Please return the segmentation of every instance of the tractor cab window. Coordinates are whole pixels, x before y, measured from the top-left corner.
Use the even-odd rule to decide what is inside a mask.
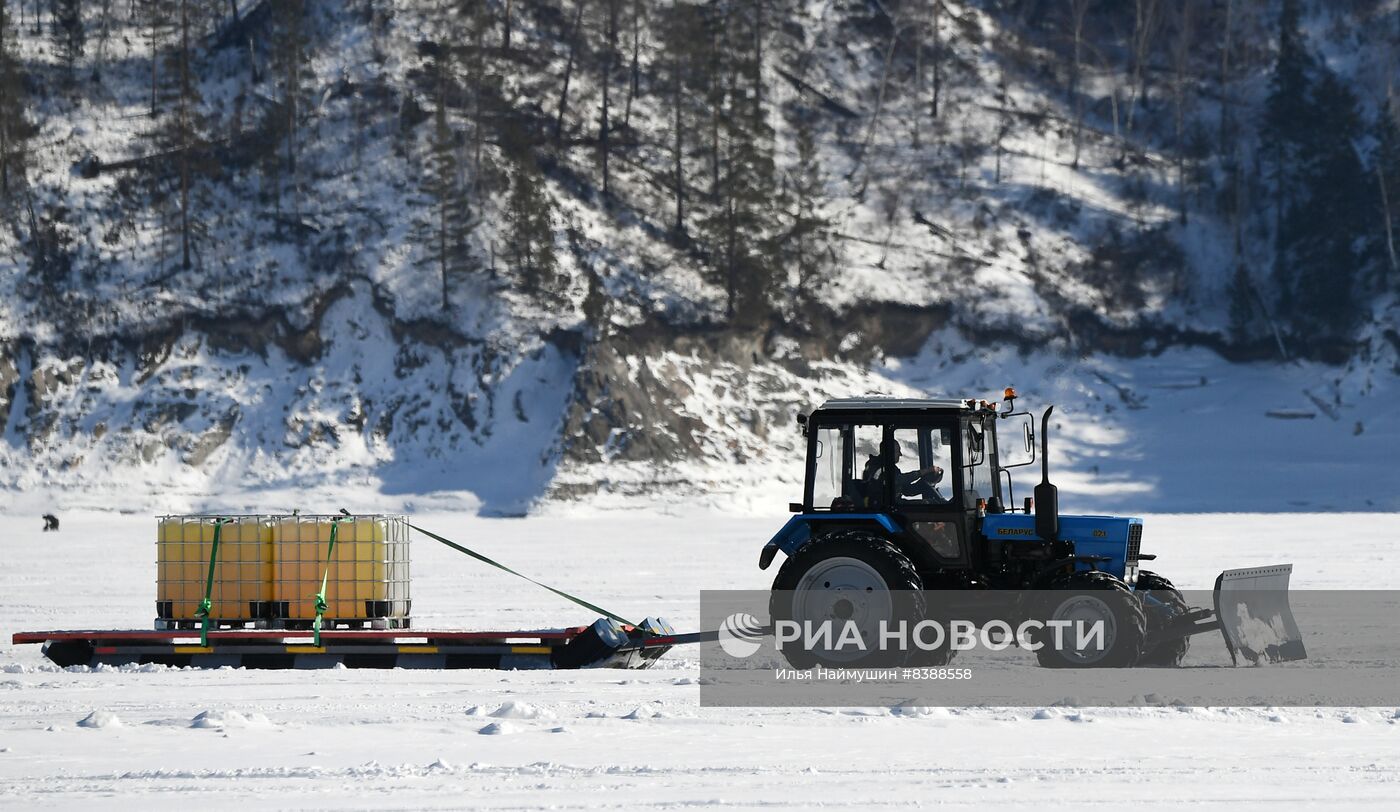
[[[845,427],[823,427],[816,432],[815,463],[813,474],[812,505],[817,508],[835,508],[845,491],[843,482],[845,439]]]
[[[890,461],[896,501],[905,504],[945,504],[950,496],[951,479],[947,473],[951,468],[952,432],[945,428],[924,427],[920,428],[902,428],[894,430],[888,449],[893,457]]]
[[[823,426],[816,429],[811,472],[812,508],[819,510],[846,511],[875,509],[883,506],[885,491],[879,478],[879,455],[883,428],[875,425],[849,425]]]
[[[996,493],[996,486],[991,458],[994,439],[991,432],[986,432],[981,424],[973,422],[966,425],[963,430],[963,486],[964,494],[975,492],[975,498],[991,499]]]
[[[885,492],[881,478],[880,449],[883,432],[883,427],[875,425],[858,425],[853,427],[854,461],[853,479],[847,494],[856,508],[869,509],[883,507],[885,500]]]

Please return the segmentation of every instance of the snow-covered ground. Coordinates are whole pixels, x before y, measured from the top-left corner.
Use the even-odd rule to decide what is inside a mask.
[[[784,808],[939,805],[1079,808],[1120,804],[1168,809],[1190,800],[1235,808],[1394,807],[1400,802],[1400,708],[1333,709],[1009,709],[987,708],[732,709],[699,707],[695,653],[674,649],[651,671],[530,672],[55,670],[33,648],[8,645],[14,630],[148,626],[154,591],[154,524],[147,516],[76,512],[65,516],[61,534],[42,534],[37,516],[0,517],[5,563],[0,584],[0,806],[188,808],[267,806],[279,808],[639,808],[709,806]],[[422,524],[625,614],[663,614],[685,629],[697,623],[700,588],[765,588],[770,575],[756,569],[757,549],[783,518],[735,519],[714,514],[653,516],[632,512],[583,518],[559,515],[515,520],[424,514]],[[1208,588],[1219,569],[1250,563],[1295,562],[1294,588],[1400,587],[1400,514],[1148,515],[1143,551],[1158,553],[1157,568],[1187,588]],[[419,626],[491,628],[573,624],[591,619],[579,609],[425,540],[414,541],[414,615]]]

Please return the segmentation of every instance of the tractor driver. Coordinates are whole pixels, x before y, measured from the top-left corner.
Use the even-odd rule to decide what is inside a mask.
[[[902,457],[901,444],[892,437],[882,441],[880,457],[873,456],[867,461],[863,476],[871,493],[876,491],[882,472],[881,457],[888,460],[893,469],[896,496],[909,500],[915,500],[927,503],[943,503],[948,500],[937,491],[936,486],[944,477],[944,469],[937,465],[933,465],[905,473],[900,470],[898,463]]]

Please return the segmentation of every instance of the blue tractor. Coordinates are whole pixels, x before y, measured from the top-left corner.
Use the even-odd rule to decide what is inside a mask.
[[[1169,580],[1140,566],[1155,557],[1142,552],[1143,520],[1132,517],[1059,514],[1056,488],[1048,479],[1049,407],[1042,415],[1037,449],[1034,417],[1015,408],[1016,391],[1006,389],[1002,408],[981,399],[836,398],[797,418],[807,441],[804,497],[789,506],[795,514],[761,551],[759,568],[767,569],[780,551],[787,555],[773,582],[769,611],[774,621],[863,620],[932,612],[924,595],[1016,594],[1034,596],[1035,605],[1015,607],[1014,613],[1050,619],[1103,621],[1108,633],[1093,646],[1042,645],[1035,654],[1043,667],[1179,666],[1193,634],[1220,628],[1233,657],[1240,647],[1250,658],[1299,659],[1302,640],[1286,650],[1253,651],[1217,619],[1222,588],[1259,612],[1284,613],[1297,634],[1285,601],[1289,566],[1225,572],[1216,583],[1217,607],[1192,610]],[[796,667],[869,663],[858,654],[783,649]],[[1017,504],[1010,470],[1035,463],[1038,450],[1043,480]],[[953,657],[951,648],[913,653],[900,664],[941,665]],[[998,427],[1009,440],[1005,449],[999,444]]]

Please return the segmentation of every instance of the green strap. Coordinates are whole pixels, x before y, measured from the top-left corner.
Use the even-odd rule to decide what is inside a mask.
[[[329,570],[337,537],[338,524],[342,519],[332,519],[326,564],[323,574],[320,590],[314,597],[314,602],[316,613],[313,623],[313,644],[318,647],[322,644],[320,634],[322,626],[323,616],[327,609],[325,594],[327,585]]]
[[[196,617],[202,618],[201,635],[201,647],[208,647],[208,634],[211,626],[212,604],[212,590],[222,525],[232,520],[230,519],[219,518],[215,520],[214,531],[209,564],[206,581],[206,588],[204,596],[196,612]]]
[[[618,615],[580,598],[535,580],[490,558],[415,525],[409,523],[409,527],[441,543],[475,559],[530,582],[591,611],[628,626],[637,625]]]

